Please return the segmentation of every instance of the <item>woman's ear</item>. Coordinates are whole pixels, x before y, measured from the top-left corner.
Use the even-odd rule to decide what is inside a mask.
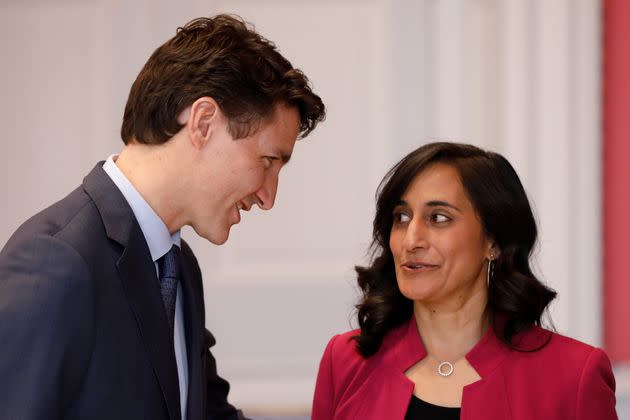
[[[487,259],[491,261],[497,259],[500,255],[501,254],[500,249],[496,244],[494,241],[489,241],[488,244],[488,248],[486,256]]]
[[[195,147],[199,149],[203,147],[209,140],[213,132],[213,130],[219,117],[219,107],[215,100],[210,97],[201,97],[194,102],[191,106],[183,111],[180,115],[185,121],[187,131],[190,139]]]

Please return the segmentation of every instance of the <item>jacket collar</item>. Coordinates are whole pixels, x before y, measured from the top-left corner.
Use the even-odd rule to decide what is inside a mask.
[[[415,384],[404,374],[408,369],[426,357],[427,353],[420,336],[414,316],[408,322],[391,331],[385,338],[380,353],[384,359],[378,365],[391,366],[392,370],[379,369],[380,375],[379,380],[373,381],[369,396],[378,406],[387,407],[388,418],[397,419],[404,419]],[[512,416],[504,380],[503,371],[499,368],[513,351],[499,339],[491,325],[480,340],[465,356],[467,360],[480,376],[480,380],[465,386],[463,390],[461,419],[483,418],[501,419],[510,420]],[[514,336],[513,343],[515,347],[526,351],[538,348],[549,340],[550,332],[536,326]],[[370,404],[363,407],[358,418],[369,419],[382,418],[382,412],[367,408],[374,406]],[[506,318],[499,315],[496,324],[500,330],[503,326]],[[488,401],[496,402],[488,405]]]
[[[167,346],[170,341],[166,317],[162,302],[154,264],[146,241],[131,208],[120,191],[102,168],[103,162],[99,162],[91,172],[84,179],[83,188],[93,201],[99,212],[108,237],[123,247],[116,263],[123,288],[135,316],[141,338],[166,402],[171,419],[180,419],[181,415],[179,396],[177,368],[173,346]]]
[[[100,161],[83,180],[83,188],[95,204],[100,214],[108,237],[124,247],[128,245],[130,239],[133,235],[132,230],[139,227],[132,210],[121,192],[102,168],[104,161]]]
[[[391,337],[391,344],[395,349],[397,365],[401,372],[405,372],[411,367],[426,357],[427,353],[420,336],[415,317],[412,315],[407,323],[402,325],[392,332]],[[491,325],[479,341],[465,356],[467,360],[482,378],[487,376],[498,367],[509,353],[510,349],[500,341]]]

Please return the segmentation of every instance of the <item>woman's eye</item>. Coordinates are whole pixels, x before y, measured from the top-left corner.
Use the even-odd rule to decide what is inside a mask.
[[[394,214],[394,218],[395,222],[400,223],[405,223],[410,221],[411,219],[408,214],[401,212],[397,212]]]
[[[430,218],[433,223],[439,224],[448,222],[451,219],[447,216],[442,214],[437,213],[431,215]]]

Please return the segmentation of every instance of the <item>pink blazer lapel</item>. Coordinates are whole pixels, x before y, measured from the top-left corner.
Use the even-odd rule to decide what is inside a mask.
[[[413,391],[414,385],[404,374],[386,369],[375,371],[370,379],[366,382],[366,386],[361,390],[360,395],[356,395],[356,404],[353,404],[353,414],[349,411],[347,416],[341,416],[341,418],[368,420],[380,420],[384,419],[397,420],[404,420],[408,405]]]
[[[509,420],[513,418],[510,411],[509,403],[503,371],[500,369],[476,382],[464,387],[462,401],[461,420]]]

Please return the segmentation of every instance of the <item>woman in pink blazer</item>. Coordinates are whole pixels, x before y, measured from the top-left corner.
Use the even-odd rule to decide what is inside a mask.
[[[491,420],[496,419],[531,420],[575,419],[604,420],[617,419],[615,408],[615,383],[608,358],[602,350],[541,328],[541,316],[556,294],[540,282],[530,269],[529,258],[537,236],[536,224],[525,192],[516,173],[507,160],[498,154],[481,150],[473,146],[451,143],[431,143],[417,149],[391,169],[379,187],[373,237],[374,258],[370,267],[357,267],[359,285],[364,294],[358,306],[359,329],[331,338],[321,361],[315,392],[312,420],[379,419],[394,420],[435,419]]]

